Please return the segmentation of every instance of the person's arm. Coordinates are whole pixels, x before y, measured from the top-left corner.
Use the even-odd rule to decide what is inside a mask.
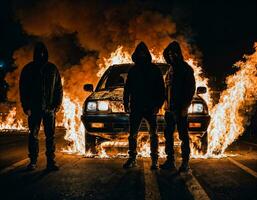
[[[190,85],[192,85],[190,92],[190,99],[192,100],[193,97],[195,93],[196,87],[196,83],[194,75],[194,71],[192,70],[191,70],[190,74],[189,77],[190,75],[189,81],[190,79]]]
[[[123,101],[125,112],[128,112],[129,110],[130,93],[130,73],[128,73],[127,79],[124,87],[123,100]]]
[[[187,105],[185,106],[190,106],[190,104],[192,100],[195,93],[196,88],[196,84],[194,75],[194,71],[190,68],[190,69],[187,74],[187,84],[188,82],[187,87],[188,87],[187,90],[184,91],[187,91],[187,95],[185,96],[187,96],[186,103]]]
[[[58,112],[61,106],[63,97],[63,90],[61,78],[60,74],[57,68],[56,75],[55,83],[54,94],[54,106],[55,112]]]
[[[157,81],[158,85],[159,92],[158,90],[158,103],[157,105],[159,110],[161,108],[165,100],[165,86],[163,78],[163,76],[160,69],[158,71]]]
[[[28,77],[27,77],[28,75],[26,70],[26,66],[25,66],[22,71],[20,76],[19,83],[20,100],[23,110],[25,114],[29,114],[28,113],[30,109],[28,100],[29,100],[28,92],[29,94],[28,87]]]

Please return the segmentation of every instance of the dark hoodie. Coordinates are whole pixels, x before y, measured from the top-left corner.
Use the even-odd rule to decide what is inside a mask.
[[[171,65],[172,70],[169,70],[167,73],[172,72],[172,77],[169,77],[170,74],[167,74],[165,79],[166,87],[166,94],[170,93],[171,95],[170,100],[167,96],[168,102],[168,107],[179,112],[184,111],[188,112],[187,111],[187,110],[190,105],[193,98],[193,96],[195,92],[195,81],[193,69],[184,61],[181,49],[179,43],[174,41],[175,42],[170,43],[166,49],[164,51],[163,55],[167,63]],[[176,55],[175,56],[175,60],[170,59],[170,54]]]
[[[29,110],[34,111],[54,111],[54,112],[58,111],[61,105],[63,93],[61,79],[59,72],[56,66],[48,61],[48,52],[46,46],[40,42],[36,44],[34,50],[33,61],[25,65],[21,73],[20,80],[20,98],[23,109],[25,112]]]
[[[129,106],[132,112],[136,110],[149,111],[157,111],[162,105],[164,101],[165,96],[165,92],[164,83],[161,71],[157,66],[152,63],[152,58],[150,53],[146,45],[142,42],[138,44],[132,56],[132,60],[136,64],[129,70],[128,75],[124,89],[124,106],[128,108]]]

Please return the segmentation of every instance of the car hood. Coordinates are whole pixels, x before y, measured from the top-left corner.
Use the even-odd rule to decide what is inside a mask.
[[[97,92],[93,92],[88,98],[88,100],[118,100],[122,101],[123,99],[123,94],[124,88],[114,88],[114,89],[98,91]],[[193,98],[192,102],[201,102],[205,103],[203,99],[203,98],[196,94],[195,94]]]
[[[94,92],[89,96],[88,100],[121,100],[119,101],[123,100],[123,94],[124,88],[116,88],[114,89],[106,90]]]

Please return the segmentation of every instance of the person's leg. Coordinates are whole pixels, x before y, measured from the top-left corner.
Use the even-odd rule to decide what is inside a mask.
[[[142,119],[142,114],[138,112],[134,112],[130,114],[130,127],[129,144],[129,156],[132,158],[136,158],[137,152],[137,138],[138,132]]]
[[[151,168],[153,169],[157,169],[158,167],[158,142],[157,125],[157,118],[156,114],[152,113],[146,113],[145,115],[144,113],[144,118],[145,118],[149,126],[150,141],[151,155],[152,160],[152,164]]]
[[[164,131],[165,143],[165,151],[167,155],[167,159],[170,160],[174,161],[175,160],[174,155],[174,135],[175,127],[176,123],[174,115],[172,112],[166,112],[165,115],[166,126]]]
[[[162,165],[161,166],[162,169],[175,169],[175,164],[174,147],[174,134],[176,123],[174,113],[170,112],[165,112],[165,116],[166,126],[164,131],[165,143],[165,151],[167,155],[167,159],[165,163]]]
[[[40,127],[41,121],[41,117],[42,117],[40,113],[32,112],[30,116],[28,118],[29,132],[28,143],[28,147],[30,162],[28,168],[32,169],[36,167],[36,164],[39,151],[39,144],[38,135]]]
[[[142,117],[142,113],[138,112],[131,112],[130,117],[130,131],[128,139],[129,143],[129,148],[128,155],[129,153],[129,158],[125,164],[122,166],[125,168],[130,168],[136,166],[136,162],[135,162],[137,154],[137,137],[139,128],[141,123]]]
[[[188,130],[187,119],[187,115],[183,116],[178,116],[177,123],[178,133],[179,131],[179,137],[182,142],[181,146],[182,156],[182,164],[180,169],[183,171],[187,171],[189,167],[188,164],[190,156],[190,143]]]
[[[43,114],[43,122],[46,139],[46,150],[47,162],[47,166],[50,167],[55,166],[55,130],[55,113],[53,112],[48,112]]]

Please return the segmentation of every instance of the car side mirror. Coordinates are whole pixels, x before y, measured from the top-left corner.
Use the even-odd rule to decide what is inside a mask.
[[[94,84],[85,84],[83,88],[84,88],[84,91],[93,92],[93,88],[94,90],[93,85]]]
[[[207,92],[207,88],[203,86],[199,86],[201,87],[197,87],[197,94],[203,94]]]

